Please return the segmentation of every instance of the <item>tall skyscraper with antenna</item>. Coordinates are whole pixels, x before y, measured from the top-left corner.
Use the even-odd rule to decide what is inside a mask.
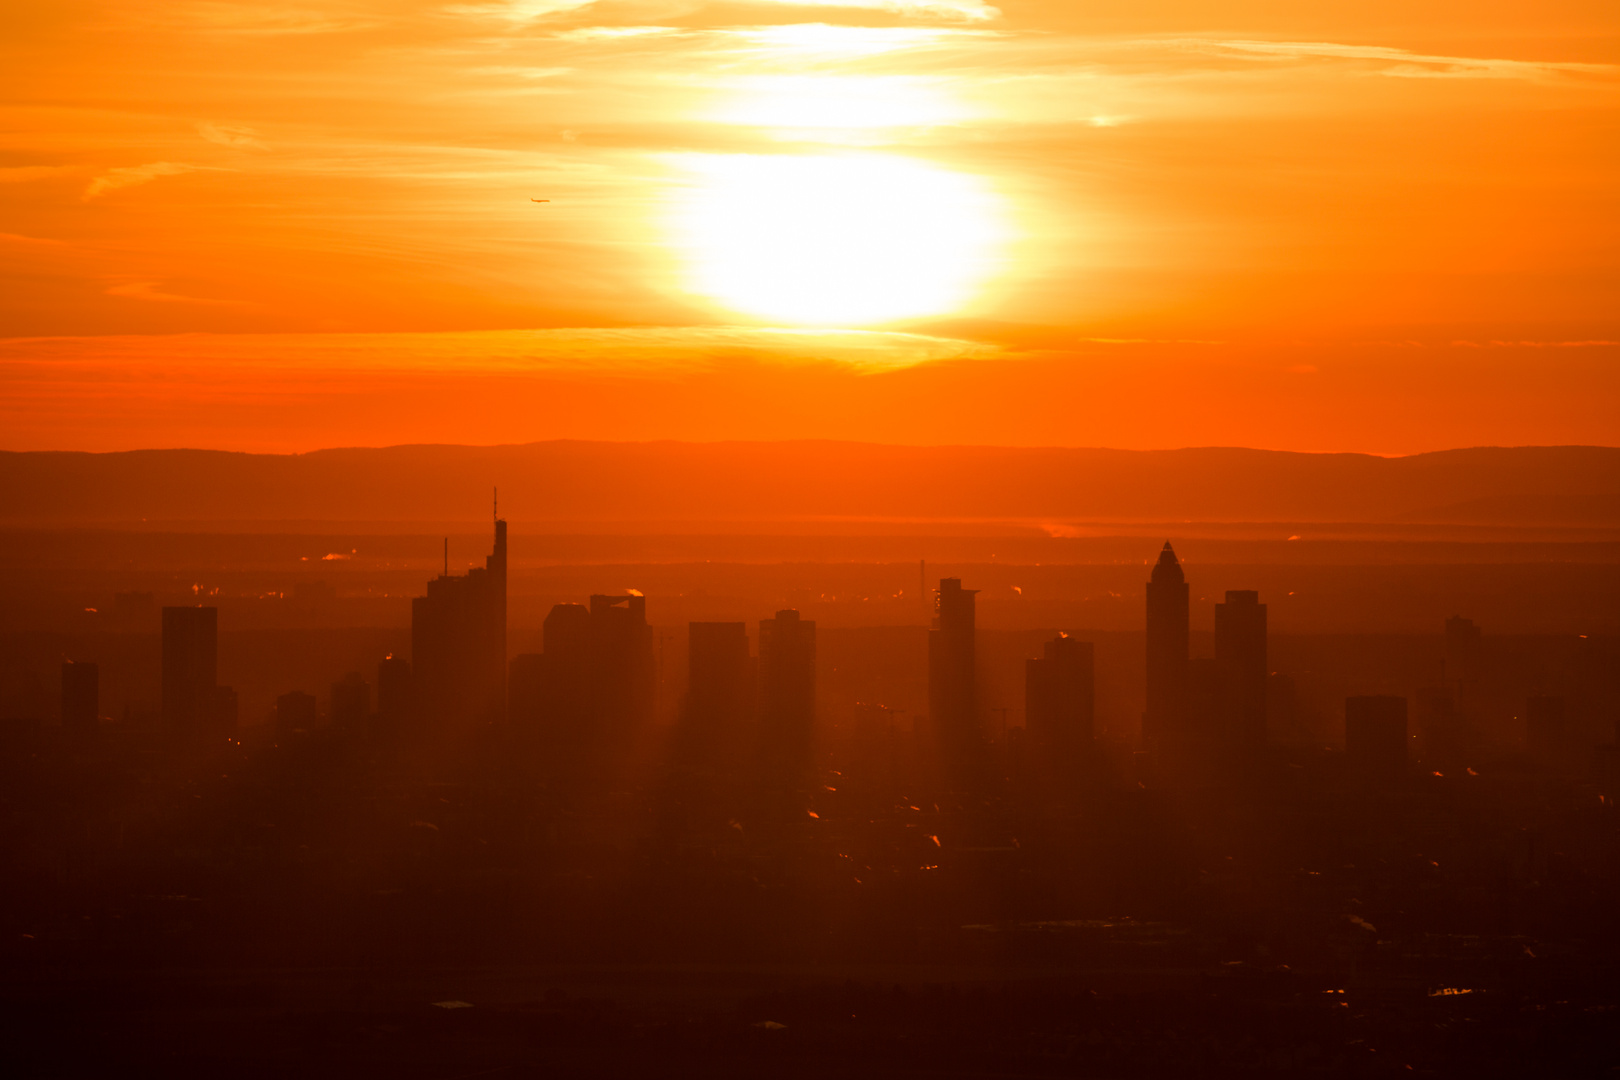
[[[418,717],[432,729],[503,721],[506,704],[507,523],[497,516],[494,521],[494,547],[483,568],[475,567],[464,575],[450,576],[447,556],[445,573],[428,583],[426,595],[412,601],[412,665]]]

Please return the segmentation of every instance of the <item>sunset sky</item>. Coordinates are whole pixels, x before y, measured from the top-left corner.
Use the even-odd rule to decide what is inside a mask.
[[[1613,0],[1272,2],[981,0],[350,2],[58,2],[7,5],[0,27],[0,449],[101,449],[183,446],[282,451],[401,442],[832,437],[886,442],[1155,447],[1217,444],[1395,453],[1481,444],[1620,443],[1620,27]]]

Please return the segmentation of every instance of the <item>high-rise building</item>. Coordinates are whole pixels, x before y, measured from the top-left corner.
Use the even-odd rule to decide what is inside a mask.
[[[941,578],[937,598],[935,624],[929,634],[929,718],[939,745],[946,783],[961,790],[976,785],[986,763],[977,709],[975,599],[977,590],[962,589],[960,578]]]
[[[1266,736],[1267,628],[1267,606],[1258,602],[1258,591],[1228,590],[1224,603],[1215,604],[1215,659],[1225,670],[1227,701],[1225,718],[1229,726],[1228,737],[1241,744],[1263,743]]]
[[[1360,696],[1346,698],[1345,717],[1345,743],[1347,767],[1352,779],[1363,785],[1379,787],[1396,786],[1405,774],[1408,758],[1407,699],[1396,696]]]
[[[383,730],[394,731],[407,724],[411,717],[414,699],[412,666],[409,660],[389,654],[378,664],[376,690],[376,705],[379,724]]]
[[[600,737],[609,748],[623,750],[631,738],[652,720],[655,702],[656,672],[653,631],[646,619],[646,598],[639,594],[623,595],[594,595],[590,597],[590,688],[592,737]]]
[[[609,636],[596,626],[598,619],[618,617],[600,613],[594,620],[590,606],[573,603],[554,605],[543,624],[543,651],[540,666],[540,698],[535,716],[546,741],[557,746],[574,745],[593,724],[597,710],[595,688],[603,677],[599,672],[606,660],[598,651],[607,646]],[[619,610],[608,604],[606,611]]]
[[[507,528],[505,520],[494,521],[494,548],[483,567],[455,577],[446,573],[428,583],[427,594],[412,601],[412,659],[415,689],[423,722],[435,729],[501,722],[505,717],[506,689]]]
[[[682,742],[690,762],[705,767],[729,768],[739,764],[753,733],[754,699],[754,667],[744,622],[693,622],[689,624],[688,685],[682,720]]]
[[[1060,788],[1070,789],[1079,778],[1080,768],[1094,737],[1094,650],[1092,644],[1063,634],[1044,644],[1042,657],[1025,660],[1025,715],[1027,736],[1037,762]]]
[[[593,783],[601,778],[601,767],[621,758],[635,735],[653,719],[656,669],[652,629],[647,623],[643,595],[592,595],[589,606],[573,603],[555,604],[544,622],[543,653],[516,658],[512,666],[513,722],[525,726],[532,743],[558,778],[568,783]]]
[[[811,761],[816,705],[816,622],[801,619],[797,610],[781,610],[771,619],[761,620],[759,627],[759,710],[762,757],[771,782],[779,786],[799,784]]]
[[[75,735],[92,734],[97,729],[99,709],[99,669],[96,663],[69,661],[61,666],[61,717],[63,728]]]
[[[1189,587],[1171,544],[1167,541],[1152,572],[1146,591],[1146,708],[1143,719],[1143,736],[1149,743],[1181,734],[1185,721],[1190,629]]]
[[[161,710],[164,723],[171,734],[185,736],[199,734],[213,722],[217,696],[217,607],[163,607],[162,613]]]
[[[331,723],[341,729],[353,732],[363,731],[369,722],[371,698],[370,686],[359,672],[350,672],[341,680],[331,685],[329,718]]]

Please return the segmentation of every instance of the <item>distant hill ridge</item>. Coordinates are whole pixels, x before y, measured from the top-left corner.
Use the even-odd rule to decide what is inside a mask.
[[[413,445],[276,455],[181,449],[112,453],[0,452],[0,523],[16,526],[163,521],[475,521],[487,516],[492,485],[514,521],[905,519],[942,520],[1441,522],[1479,524],[1620,524],[1620,448],[1569,446],[1458,449],[1396,458],[1224,448],[1137,451],[1074,448],[922,447],[827,441],[689,443],[552,441],[502,446]]]

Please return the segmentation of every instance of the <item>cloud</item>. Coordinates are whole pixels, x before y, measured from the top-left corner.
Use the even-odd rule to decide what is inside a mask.
[[[482,18],[497,18],[519,24],[531,22],[550,16],[564,13],[588,6],[596,0],[500,0],[490,3],[449,5],[445,9],[449,14]]]
[[[980,0],[756,0],[760,2],[803,7],[827,7],[877,10],[904,16],[967,22],[989,21],[1001,17],[1000,10]]]
[[[157,282],[146,281],[126,283],[112,286],[105,290],[107,295],[152,302],[234,306],[241,302],[224,300],[199,298],[161,291]]]
[[[202,122],[197,125],[198,133],[208,141],[228,147],[240,149],[266,149],[265,144],[258,139],[258,132],[254,129],[246,127],[214,124],[209,122]]]
[[[206,167],[182,163],[154,162],[145,165],[115,168],[93,179],[84,192],[83,199],[87,201],[116,190],[146,183],[159,177],[177,175],[200,170]]]
[[[1420,54],[1393,47],[1339,44],[1330,42],[1283,42],[1223,40],[1201,43],[1218,49],[1249,54],[1253,57],[1283,59],[1332,58],[1381,62],[1381,74],[1398,77],[1543,79],[1555,75],[1596,75],[1612,77],[1620,73],[1620,66],[1594,63],[1529,61]]]

